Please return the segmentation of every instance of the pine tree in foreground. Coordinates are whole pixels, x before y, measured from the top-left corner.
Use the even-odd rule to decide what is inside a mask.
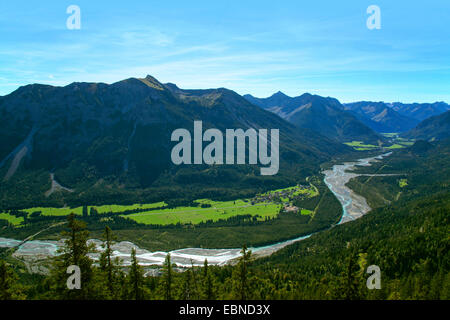
[[[144,290],[143,286],[144,282],[144,277],[142,267],[138,263],[136,256],[136,251],[133,247],[131,254],[131,260],[132,260],[128,277],[128,283],[130,290],[129,299],[140,300],[144,299]]]
[[[55,258],[54,264],[51,273],[50,280],[52,283],[53,292],[49,298],[56,299],[92,299],[99,298],[99,294],[94,279],[93,260],[87,255],[95,251],[93,244],[89,245],[86,243],[89,237],[89,233],[86,229],[86,224],[75,219],[75,214],[71,213],[68,217],[68,225],[69,231],[62,233],[63,238],[66,238],[65,244],[60,250],[60,255]],[[75,266],[79,268],[81,281],[81,289],[69,289],[67,286],[67,281],[70,274],[67,273],[69,266]]]

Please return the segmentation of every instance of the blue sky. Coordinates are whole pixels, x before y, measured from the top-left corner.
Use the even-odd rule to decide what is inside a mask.
[[[273,1],[258,0],[222,1],[99,1],[72,0],[68,1],[30,1],[16,0],[0,2],[0,95],[8,94],[22,85],[33,83],[65,85],[75,81],[102,82],[110,83],[131,77],[143,77],[149,73],[162,82],[172,82],[183,88],[227,87],[241,94],[249,93],[261,97],[266,97],[279,90],[293,96],[308,92],[337,98],[342,102],[363,100],[415,102],[450,101],[450,1],[438,0],[416,1],[347,0],[337,1]],[[370,30],[366,27],[367,7],[373,4],[381,8],[381,30]],[[68,30],[66,8],[73,3],[81,8],[81,30]]]

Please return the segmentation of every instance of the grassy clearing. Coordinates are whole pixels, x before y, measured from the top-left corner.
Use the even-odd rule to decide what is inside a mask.
[[[245,206],[249,204],[248,201],[245,201],[240,199],[232,201],[216,201],[208,199],[199,199],[194,202],[201,204],[206,204],[211,205],[212,208],[228,208],[234,206]],[[196,208],[194,207],[188,207],[191,208]]]
[[[245,244],[249,246],[265,245],[294,238],[321,230],[337,222],[342,214],[342,208],[337,200],[320,179],[317,176],[311,185],[311,189],[318,189],[319,195],[315,197],[300,196],[291,201],[299,208],[299,212],[278,213],[282,204],[266,201],[251,205],[252,199],[220,202],[207,199],[197,199],[198,206],[183,208],[191,211],[174,213],[175,209],[171,209],[172,215],[166,216],[169,208],[130,214],[136,219],[149,219],[145,216],[148,214],[154,222],[167,225],[156,228],[152,228],[144,224],[139,225],[115,224],[110,226],[114,231],[118,241],[130,241],[143,248],[151,250],[170,250],[193,247],[222,248],[238,248]],[[197,222],[209,219],[213,220],[222,219],[238,214],[259,215],[263,218],[268,216],[277,218],[254,224],[214,224],[197,227],[198,223],[192,227],[168,227],[167,222],[176,223],[183,220]],[[23,239],[47,227],[48,221],[42,221],[14,228],[0,228],[0,235],[4,237]],[[56,240],[61,238],[61,232],[65,229],[62,225],[45,231],[38,235],[36,239]],[[104,230],[96,220],[88,220],[88,226],[91,238],[102,238]],[[315,205],[307,206],[303,205],[304,201],[313,201]],[[202,204],[211,204],[211,207],[201,208]],[[159,215],[151,217],[152,213],[162,211]],[[100,219],[108,219],[105,214],[104,218],[100,214]],[[119,212],[119,214],[130,218],[130,216]],[[301,199],[302,203],[296,204]],[[241,220],[238,216],[235,220]],[[323,201],[318,201],[323,197]]]
[[[195,224],[208,221],[213,221],[224,220],[234,216],[245,215],[257,216],[257,220],[263,220],[277,216],[281,209],[282,205],[269,200],[257,202],[253,199],[241,199],[230,201],[215,201],[208,199],[199,199],[195,201],[199,205],[187,207],[186,206],[147,212],[142,212],[129,215],[122,215],[122,217],[128,218],[140,223],[147,224],[166,225],[179,223],[182,224],[190,223]],[[291,198],[301,195],[306,195],[308,198],[317,196],[319,192],[316,187],[302,188],[295,186],[286,188],[274,190],[257,196],[258,198],[262,198],[277,194],[290,194]],[[314,211],[306,209],[301,209],[300,215],[311,215]],[[289,202],[289,198],[281,197],[282,202]]]
[[[121,205],[109,205],[97,206],[95,207],[99,213],[116,212],[121,212],[129,210],[144,209],[151,209],[168,206],[165,202],[159,202],[155,203],[145,204]]]
[[[399,137],[398,133],[382,133],[382,135],[388,138],[393,139],[391,140],[395,143],[389,147],[386,148],[390,149],[397,149],[410,146],[414,144],[415,140],[411,139],[407,139],[402,137]]]
[[[396,144],[398,143],[394,144],[388,147],[385,148],[387,149],[398,149],[405,148],[405,146],[400,144]]]
[[[309,195],[307,196],[313,197],[319,194],[317,188],[309,188],[301,189],[294,186],[295,187],[292,187],[270,191],[265,194],[262,195],[265,195],[279,193],[285,191],[295,190],[296,188],[296,191],[292,193],[292,195],[293,197],[298,196],[302,194]]]
[[[99,213],[117,212],[121,212],[129,210],[144,209],[149,209],[167,206],[166,202],[158,202],[156,203],[144,204],[122,205],[112,205],[94,206]],[[62,208],[40,207],[35,207],[27,209],[21,210],[29,213],[30,214],[34,212],[41,212],[41,215],[46,216],[65,216],[71,213],[75,213],[77,215],[82,215],[83,207],[69,208],[70,207]],[[88,206],[88,211],[92,207]]]
[[[402,188],[408,185],[408,183],[407,179],[400,179],[399,182],[399,186]]]
[[[128,218],[142,224],[163,225],[175,224],[179,223],[184,224],[188,223],[197,224],[202,222],[224,220],[228,219],[234,216],[245,215],[256,217],[258,221],[263,221],[267,218],[277,217],[283,204],[271,200],[271,196],[266,199],[256,202],[252,199],[240,199],[228,201],[216,201],[208,199],[199,199],[194,201],[195,206],[181,206],[173,208],[167,208],[166,202],[161,202],[145,204],[119,205],[88,206],[88,213],[93,206],[99,214],[110,213],[124,213],[119,216]],[[316,187],[298,186],[274,190],[259,196],[265,196],[279,194],[289,195],[289,197],[281,197],[282,202],[286,203],[296,197],[301,196],[308,198],[317,196],[320,193]],[[83,213],[83,206],[74,208],[66,207],[62,208],[42,207],[35,207],[22,210],[30,215],[39,211],[42,216],[66,216],[72,213],[81,216]],[[4,212],[0,218],[8,220],[15,225],[19,225],[23,222],[23,218],[17,218]],[[299,212],[302,215],[311,215],[313,211],[302,208]],[[138,209],[144,211],[128,214],[123,212]]]
[[[122,216],[134,220],[139,223],[148,224],[166,225],[179,223],[184,224],[189,223],[196,224],[210,220],[215,221],[222,219],[227,219],[234,216],[241,215],[245,215],[258,216],[258,220],[263,220],[267,217],[274,217],[278,215],[281,205],[271,204],[260,204],[252,205],[239,200],[233,205],[233,201],[223,202],[215,202],[215,206],[209,208],[193,207],[177,207],[172,209],[156,210],[157,211],[144,212]]]
[[[381,133],[382,135],[388,138],[394,138],[398,136],[398,133]]]
[[[378,148],[378,146],[370,144],[365,144],[361,141],[351,141],[353,142],[349,142],[343,143],[353,148],[358,151],[363,151],[372,150]]]
[[[301,209],[301,214],[304,215],[309,215],[313,214],[313,211],[311,210],[305,209]]]
[[[399,149],[407,147],[412,145],[415,141],[407,139],[399,137],[398,137],[397,133],[383,133],[383,135],[387,137],[392,139],[393,143],[391,146],[386,147],[384,148],[392,150],[395,149]],[[353,142],[349,142],[343,143],[354,148],[355,150],[360,151],[367,151],[374,150],[379,148],[379,146],[377,146],[369,144],[365,144],[361,141],[351,141]]]
[[[11,215],[7,213],[0,213],[0,219],[7,220],[7,221],[15,226],[17,226],[21,224],[24,220],[24,218],[22,217],[17,217],[13,215]]]
[[[369,144],[365,144],[361,141],[351,141],[353,142],[349,142],[343,143],[349,146],[355,147],[359,147],[374,148],[378,148],[378,146],[373,145]]]
[[[69,207],[65,208],[61,208],[41,207],[34,207],[32,208],[20,210],[28,213],[28,215],[32,214],[34,212],[41,212],[41,215],[46,216],[65,216],[71,214],[69,213],[73,213],[77,215],[82,215],[82,207],[72,208]]]

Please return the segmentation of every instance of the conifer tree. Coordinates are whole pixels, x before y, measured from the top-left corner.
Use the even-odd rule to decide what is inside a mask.
[[[90,210],[90,216],[93,217],[98,215],[98,212],[96,208],[95,207],[91,207]]]
[[[206,258],[204,262],[203,273],[203,295],[205,299],[210,300],[214,299],[214,296],[213,285],[210,273],[208,269],[208,262]]]
[[[0,260],[0,300],[13,300],[25,298],[25,296],[21,294],[20,288],[17,284],[18,277],[12,269],[7,265],[5,261]]]
[[[363,279],[361,279],[360,267],[359,268],[357,257],[357,253],[354,251],[350,253],[350,254],[347,260],[346,268],[346,272],[344,278],[345,283],[344,286],[344,299],[349,300],[360,300],[360,289],[361,283],[365,283]]]
[[[250,260],[251,255],[251,251],[247,250],[246,244],[244,245],[241,251],[242,256],[239,258],[239,262],[235,269],[234,274],[234,295],[237,299],[241,300],[245,300],[249,298],[249,293],[248,270],[248,264]]]
[[[86,218],[87,216],[88,218],[88,207],[85,205],[84,204],[82,211],[82,216]]]
[[[184,300],[189,300],[193,298],[191,287],[191,269],[190,271],[189,269],[184,272],[184,280],[181,295],[181,299]]]
[[[132,262],[130,268],[128,279],[129,289],[130,287],[130,293],[129,298],[136,300],[140,300],[144,299],[144,290],[143,285],[144,279],[142,267],[138,263],[136,256],[136,251],[133,247],[131,254],[131,258]]]
[[[86,244],[90,233],[86,229],[86,224],[75,219],[75,214],[71,213],[68,217],[68,222],[69,232],[63,231],[62,236],[66,239],[65,244],[60,251],[61,255],[56,258],[53,266],[51,279],[55,281],[54,286],[56,298],[65,299],[88,299],[97,297],[94,291],[93,279],[94,277],[92,265],[93,261],[89,258],[88,254],[94,252],[94,246]],[[67,289],[67,280],[70,275],[67,272],[68,267],[72,265],[79,266],[81,274],[81,289]]]
[[[172,290],[173,272],[170,254],[167,254],[163,268],[164,273],[163,276],[164,297],[165,300],[172,300]]]
[[[104,233],[105,242],[104,244],[105,250],[101,253],[99,261],[100,269],[104,276],[104,281],[108,290],[108,293],[111,298],[116,299],[119,297],[119,290],[118,286],[120,269],[119,268],[120,263],[118,258],[113,259],[112,255],[113,251],[111,247],[113,243],[114,237],[110,228],[106,225]]]

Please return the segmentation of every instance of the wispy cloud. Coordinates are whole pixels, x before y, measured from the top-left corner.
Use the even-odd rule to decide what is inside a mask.
[[[411,5],[406,18],[402,6],[389,2],[380,2],[383,8],[383,29],[371,33],[365,26],[366,13],[363,5],[328,1],[322,4],[288,1],[278,4],[268,1],[224,5],[207,2],[197,8],[194,3],[139,3],[139,8],[128,4],[80,1],[83,20],[81,31],[65,30],[65,8],[60,4],[45,5],[34,12],[21,0],[15,0],[23,6],[3,2],[0,15],[1,36],[0,49],[0,94],[7,94],[20,85],[37,82],[64,86],[74,81],[96,81],[109,83],[130,77],[151,74],[164,82],[174,82],[185,88],[205,88],[226,86],[239,92],[265,96],[279,90],[298,95],[302,90],[335,96],[344,100],[352,100],[364,95],[387,99],[402,96],[403,100],[435,95],[437,99],[449,99],[450,94],[445,92],[444,87],[450,85],[448,57],[450,53],[450,44],[439,39],[450,27],[432,19],[423,27],[407,24],[429,9]]]

